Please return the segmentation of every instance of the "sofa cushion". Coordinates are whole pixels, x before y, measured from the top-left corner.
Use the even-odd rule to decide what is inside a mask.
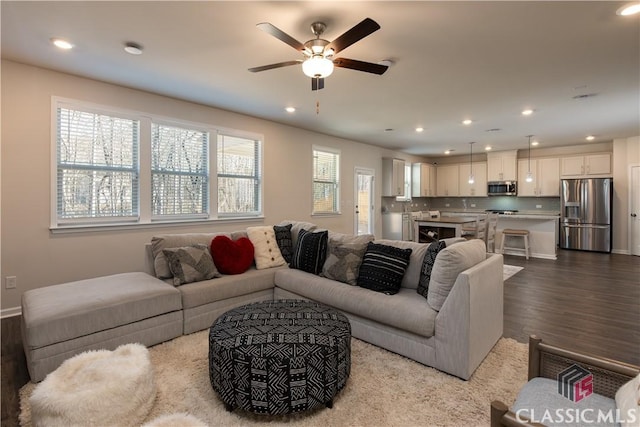
[[[431,243],[428,247],[423,260],[417,292],[419,294],[426,298],[428,297],[428,289],[433,266],[438,253],[446,247],[445,241],[439,240]]]
[[[291,264],[291,268],[298,269],[318,275],[322,270],[326,256],[328,236],[328,231],[323,231],[315,233],[302,229],[299,234]]]
[[[357,236],[332,232],[329,231],[327,255],[322,271],[321,275],[328,278],[352,285],[356,285],[359,269],[368,243],[374,239],[374,236],[370,234]]]
[[[293,243],[291,231],[292,227],[292,224],[285,225],[274,225],[273,227],[277,244],[284,259],[287,264],[289,264],[293,255]]]
[[[30,348],[38,348],[107,330],[182,309],[181,294],[176,288],[145,273],[132,272],[72,282],[25,291],[22,297],[22,312],[26,342]]]
[[[352,314],[425,337],[434,336],[436,312],[429,307],[426,300],[417,294],[416,290],[401,288],[397,294],[391,296],[356,286],[349,286],[339,282],[297,270],[285,269],[279,269],[276,273],[275,279],[276,285],[280,288],[309,299],[329,305],[348,314]]]
[[[621,427],[628,427],[637,426],[640,421],[640,374],[635,377],[623,385],[615,394],[615,399],[616,407],[621,411]]]
[[[361,264],[357,281],[358,286],[391,295],[396,294],[399,290],[412,253],[412,249],[403,249],[392,246],[385,245],[369,242]]]
[[[413,289],[417,289],[419,281],[422,262],[428,246],[428,244],[408,241],[391,240],[385,239],[378,240],[375,240],[375,243],[391,246],[403,249],[410,249],[412,250],[408,267],[403,278],[401,286],[405,288]]]
[[[246,237],[241,237],[236,240],[221,235],[213,238],[210,248],[213,260],[221,273],[226,274],[241,274],[251,267],[254,259],[254,247],[251,241]]]
[[[219,301],[242,296],[266,290],[273,289],[275,272],[280,269],[288,269],[288,267],[284,266],[270,269],[257,270],[254,266],[250,268],[242,274],[238,275],[226,275],[215,279],[187,284],[180,287],[180,291],[182,295],[182,305],[185,310]]]
[[[162,252],[163,249],[189,246],[195,244],[203,244],[209,246],[213,238],[219,235],[225,235],[230,237],[230,233],[185,233],[181,234],[173,234],[154,236],[151,241],[151,249],[154,262],[154,269],[157,278],[164,279],[173,277],[165,256]]]
[[[459,274],[463,271],[473,266],[486,259],[486,247],[484,241],[479,239],[473,239],[468,241],[454,244],[445,248],[439,252],[434,263],[429,284],[427,300],[430,306],[437,311],[439,311],[452,288]]]
[[[597,422],[598,411],[606,414],[611,411],[615,419],[615,400],[594,393],[577,402],[571,401],[558,392],[558,383],[556,379],[537,377],[527,382],[521,389],[511,410],[522,418],[528,418],[550,427],[587,425],[592,426],[611,426],[613,423]],[[569,416],[573,416],[575,421],[577,413],[581,414],[585,423],[573,423],[567,422]]]
[[[163,253],[167,259],[170,270],[173,276],[173,286],[179,286],[188,283],[211,279],[221,276],[215,265],[209,251],[208,245],[195,244],[195,245],[178,248],[169,248],[163,249]]]
[[[276,239],[275,232],[272,226],[260,226],[258,227],[247,227],[247,233],[254,247],[254,256],[257,269],[263,269],[281,266],[287,264],[281,253]]]

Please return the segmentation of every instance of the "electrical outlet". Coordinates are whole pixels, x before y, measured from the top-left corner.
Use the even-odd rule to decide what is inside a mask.
[[[477,207],[475,206],[477,205],[472,203],[470,206],[473,208]]]
[[[5,288],[8,289],[15,289],[17,284],[17,280],[16,276],[7,276],[5,280]]]
[[[451,204],[447,203],[446,202],[445,207],[450,207],[450,205]]]
[[[536,208],[541,209],[542,207],[542,205],[536,205]]]

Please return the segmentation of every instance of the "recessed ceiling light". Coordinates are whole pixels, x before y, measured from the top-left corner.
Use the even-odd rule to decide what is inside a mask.
[[[139,44],[131,42],[127,42],[129,43],[126,43],[124,48],[125,52],[126,52],[132,55],[141,55],[142,53],[142,48]]]
[[[591,141],[595,139],[595,136],[591,135],[590,135],[586,137],[586,140]]]
[[[485,151],[489,151],[493,149],[492,148],[491,146],[486,146],[485,149]]]
[[[535,111],[532,109],[526,109],[522,111],[522,115],[528,116],[530,115]]]
[[[466,119],[462,121],[462,124],[467,125],[469,125],[473,123],[474,122],[470,119]]]
[[[640,12],[640,3],[636,2],[634,2],[626,5],[618,9],[616,13],[621,16],[627,16],[636,14]]]
[[[498,132],[502,130],[501,128],[490,128],[492,129],[487,129],[486,132]]]
[[[286,106],[285,111],[289,113],[293,113],[297,110],[296,109],[295,107],[287,107]]]
[[[416,127],[415,131],[419,133],[424,131],[424,128],[422,127]]]
[[[61,49],[68,50],[73,48],[73,45],[69,42],[65,40],[56,38],[52,38],[51,41],[55,46]]]
[[[455,151],[454,149],[448,149],[450,150],[447,150],[443,153],[447,155],[448,155]]]
[[[531,142],[532,147],[533,146],[535,146],[539,145],[539,141],[535,140]]]

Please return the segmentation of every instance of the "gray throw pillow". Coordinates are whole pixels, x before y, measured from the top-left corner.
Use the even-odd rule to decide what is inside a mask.
[[[191,246],[176,248],[168,248],[162,250],[168,262],[169,267],[173,275],[173,282],[174,286],[178,286],[189,283],[210,279],[221,276],[214,263],[207,245],[196,244]]]
[[[362,235],[358,236],[329,232],[327,256],[322,271],[321,275],[327,278],[352,285],[357,285],[358,272],[368,243],[374,239],[374,235]]]
[[[459,274],[462,272],[486,259],[486,246],[483,240],[477,239],[473,239],[468,241],[454,244],[445,248],[438,253],[432,269],[428,290],[427,302],[434,310],[439,311],[442,307],[454,284]]]

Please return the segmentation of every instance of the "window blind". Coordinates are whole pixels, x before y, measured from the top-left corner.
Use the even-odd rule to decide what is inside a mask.
[[[261,159],[261,141],[229,135],[219,134],[217,148],[218,207],[218,213],[222,215],[245,214],[259,214],[261,210],[261,188],[262,182]]]
[[[339,213],[339,161],[340,153],[337,151],[314,148],[313,151],[313,213]]]
[[[106,220],[113,218],[122,221],[129,217],[137,220],[138,212],[138,158],[139,122],[135,120],[59,107],[57,111],[57,139],[56,143],[57,155],[56,209],[59,222],[77,222]]]
[[[153,123],[151,147],[152,156],[152,190],[152,217],[159,218],[171,216],[180,217],[208,216],[208,184],[208,156],[209,134],[202,131]]]

